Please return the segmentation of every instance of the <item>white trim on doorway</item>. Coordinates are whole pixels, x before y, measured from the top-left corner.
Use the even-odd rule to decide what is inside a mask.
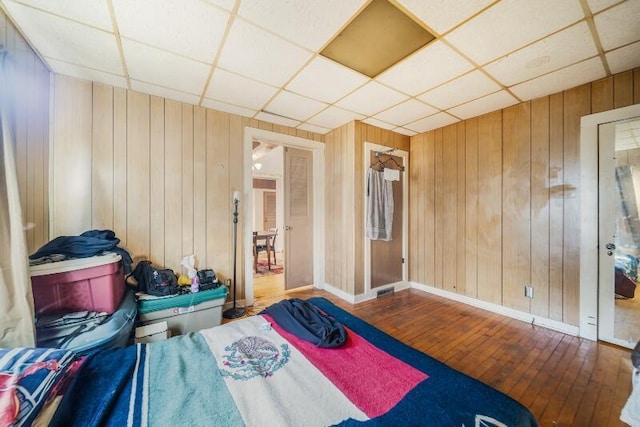
[[[250,306],[254,303],[253,290],[253,256],[252,252],[253,212],[253,178],[251,169],[253,140],[261,140],[283,146],[309,150],[313,152],[313,217],[314,287],[322,288],[324,281],[324,250],[325,246],[324,235],[324,143],[303,138],[246,126],[244,130],[243,163],[244,176],[243,183],[243,196],[241,200],[245,201],[242,212],[243,218],[243,226],[240,235],[244,243],[244,273],[245,305]]]
[[[580,148],[580,174],[581,224],[580,247],[580,336],[592,340],[598,340],[598,195],[598,126],[602,124],[640,116],[640,104],[585,116],[581,118]]]
[[[369,165],[370,161],[371,151],[388,152],[394,150],[390,154],[403,158],[404,174],[403,196],[402,194],[403,205],[402,256],[405,260],[402,271],[402,281],[379,288],[381,289],[391,287],[396,291],[403,289],[408,288],[408,239],[409,205],[408,200],[409,188],[409,159],[408,152],[390,147],[369,142],[365,142],[364,149],[364,165]],[[371,240],[367,238],[365,229],[365,233],[362,237],[364,241],[364,294],[357,297],[360,300],[372,299],[376,295],[371,289]],[[367,196],[365,191],[364,197],[363,224],[366,224],[367,207],[366,198]],[[366,166],[364,172],[364,188],[367,189],[367,173],[369,168]]]

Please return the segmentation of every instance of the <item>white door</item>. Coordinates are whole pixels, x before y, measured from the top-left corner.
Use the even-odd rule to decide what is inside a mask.
[[[640,120],[630,120],[599,125],[599,214],[598,335],[600,340],[631,348],[640,340],[640,290],[636,288],[638,276],[638,257],[640,257],[640,138]],[[634,137],[634,128],[638,136]]]
[[[284,229],[285,245],[285,290],[313,284],[313,216],[312,169],[313,159],[311,151],[296,149],[288,147],[285,150],[284,192],[285,210],[285,225]]]

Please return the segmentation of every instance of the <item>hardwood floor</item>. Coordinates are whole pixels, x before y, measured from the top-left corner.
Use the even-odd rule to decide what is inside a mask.
[[[266,306],[283,298],[322,296],[405,343],[509,395],[529,408],[537,418],[541,426],[590,426],[624,426],[618,416],[631,391],[631,376],[632,368],[629,350],[602,343],[598,343],[557,332],[415,290],[407,290],[354,305],[346,302],[326,292],[309,287],[256,300],[255,306],[250,308],[249,314],[255,314]]]

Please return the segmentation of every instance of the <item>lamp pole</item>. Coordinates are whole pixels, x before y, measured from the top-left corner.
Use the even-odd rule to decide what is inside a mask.
[[[233,319],[241,317],[245,315],[246,311],[244,308],[236,306],[236,291],[237,283],[236,285],[237,245],[237,232],[238,214],[239,192],[235,190],[233,197],[233,268],[233,307],[228,309],[223,312],[223,317],[229,319]]]

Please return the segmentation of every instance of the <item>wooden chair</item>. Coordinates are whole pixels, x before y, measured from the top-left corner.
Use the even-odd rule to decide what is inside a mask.
[[[263,251],[267,252],[268,261],[268,265],[269,271],[271,268],[271,254],[273,254],[273,264],[276,264],[275,244],[278,230],[277,228],[270,228],[268,231],[275,234],[269,236],[263,244],[259,244],[257,241],[257,234],[258,233],[254,232],[254,263],[256,273],[257,271],[257,259],[259,252]]]

